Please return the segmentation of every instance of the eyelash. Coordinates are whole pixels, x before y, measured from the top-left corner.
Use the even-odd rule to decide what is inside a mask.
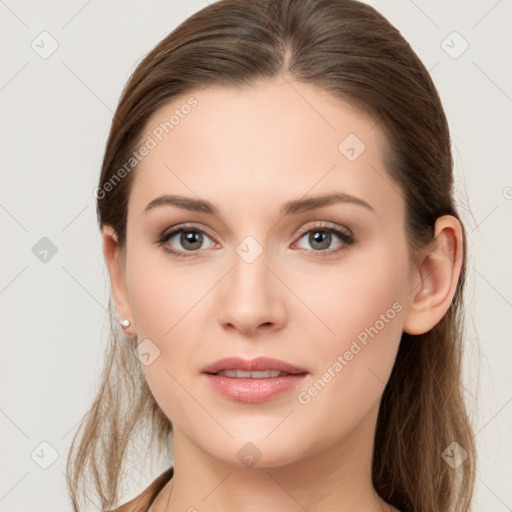
[[[306,234],[312,232],[325,232],[337,235],[343,244],[339,247],[334,249],[317,251],[304,249],[300,249],[310,252],[317,253],[314,257],[325,257],[340,253],[356,242],[355,238],[350,234],[340,229],[320,223],[303,230],[300,234],[298,240],[300,240]],[[173,228],[168,231],[164,231],[160,236],[156,242],[158,246],[162,246],[165,251],[175,256],[184,258],[193,257],[203,250],[202,249],[195,251],[179,251],[163,245],[167,242],[175,235],[182,232],[197,232],[205,235],[212,239],[205,231],[193,225],[185,224]]]

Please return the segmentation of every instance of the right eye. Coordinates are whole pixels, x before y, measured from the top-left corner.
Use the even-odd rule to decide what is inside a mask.
[[[187,257],[196,255],[199,250],[210,247],[215,243],[204,231],[194,226],[178,226],[163,232],[158,240],[158,244],[163,246],[164,250],[175,255],[182,257]],[[212,243],[208,244],[204,245],[209,239]]]

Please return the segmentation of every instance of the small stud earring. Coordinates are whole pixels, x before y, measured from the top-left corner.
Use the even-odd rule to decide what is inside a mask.
[[[120,321],[120,325],[123,327],[128,327],[130,325],[130,321],[127,319]]]

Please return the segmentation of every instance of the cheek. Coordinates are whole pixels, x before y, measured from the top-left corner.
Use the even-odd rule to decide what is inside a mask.
[[[194,314],[193,305],[198,299],[190,282],[188,287],[178,272],[169,275],[167,266],[148,264],[143,255],[133,252],[131,267],[127,266],[127,278],[131,309],[140,345],[139,351],[143,372],[149,388],[154,398],[166,416],[174,423],[176,416],[176,411],[180,411],[180,416],[188,417],[198,412],[192,410],[193,402],[184,390],[189,387],[184,378],[184,369],[188,366],[183,362],[192,362],[193,350],[187,338],[187,323]],[[146,360],[144,353],[150,353]]]
[[[204,293],[200,279],[191,280],[189,273],[181,271],[177,265],[169,262],[162,250],[157,250],[153,247],[149,248],[141,248],[133,247],[127,262],[127,282],[130,306],[139,339],[147,338],[164,341],[173,335],[173,330],[199,300]]]
[[[399,240],[395,247],[387,246],[359,258],[346,262],[346,266],[341,265],[337,271],[316,272],[314,281],[304,281],[298,294],[309,298],[308,306],[322,322],[314,318],[309,323],[318,325],[314,353],[317,371],[304,390],[300,403],[307,404],[320,411],[324,408],[331,409],[336,420],[331,425],[354,424],[379,400],[394,364],[402,333],[405,290],[407,286],[408,255],[404,244],[401,248]]]
[[[206,304],[205,295],[220,278],[212,273],[200,276],[193,272],[186,272],[176,264],[169,262],[164,254],[159,254],[153,249],[138,248],[134,246],[129,253],[127,264],[127,281],[130,306],[141,348],[142,369],[152,394],[163,411],[172,421],[176,416],[176,411],[180,411],[180,418],[199,412],[193,408],[195,403],[187,392],[197,372],[195,357],[204,332],[202,305]],[[150,353],[148,364],[144,364],[143,352]],[[211,316],[206,318],[210,327],[214,320]]]
[[[364,342],[366,329],[376,325],[379,331],[389,333],[389,337],[396,338],[401,334],[402,320],[401,312],[404,308],[404,300],[407,288],[407,278],[408,258],[405,246],[401,248],[399,243],[395,245],[377,247],[371,251],[362,251],[336,266],[317,266],[309,276],[306,270],[298,273],[293,282],[293,289],[299,297],[303,298],[309,310],[307,317],[318,325],[318,339],[323,340],[321,346],[342,349],[349,341],[359,337]]]

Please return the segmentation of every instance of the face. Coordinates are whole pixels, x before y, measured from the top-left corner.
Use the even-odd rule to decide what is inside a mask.
[[[387,141],[374,120],[346,102],[310,85],[275,80],[243,90],[213,87],[189,94],[159,109],[148,123],[142,141],[154,141],[136,170],[129,200],[124,275],[131,318],[145,355],[144,373],[156,401],[179,433],[195,446],[219,460],[241,466],[240,449],[251,442],[261,455],[260,465],[274,466],[288,463],[332,446],[343,446],[376,412],[399,346],[408,297],[411,291],[403,198],[384,167],[383,152]],[[204,369],[218,360],[232,356],[250,360],[261,357],[275,358],[301,370],[301,375],[248,380],[206,375]],[[178,108],[172,131],[165,125]],[[195,107],[182,108],[192,96]]]

